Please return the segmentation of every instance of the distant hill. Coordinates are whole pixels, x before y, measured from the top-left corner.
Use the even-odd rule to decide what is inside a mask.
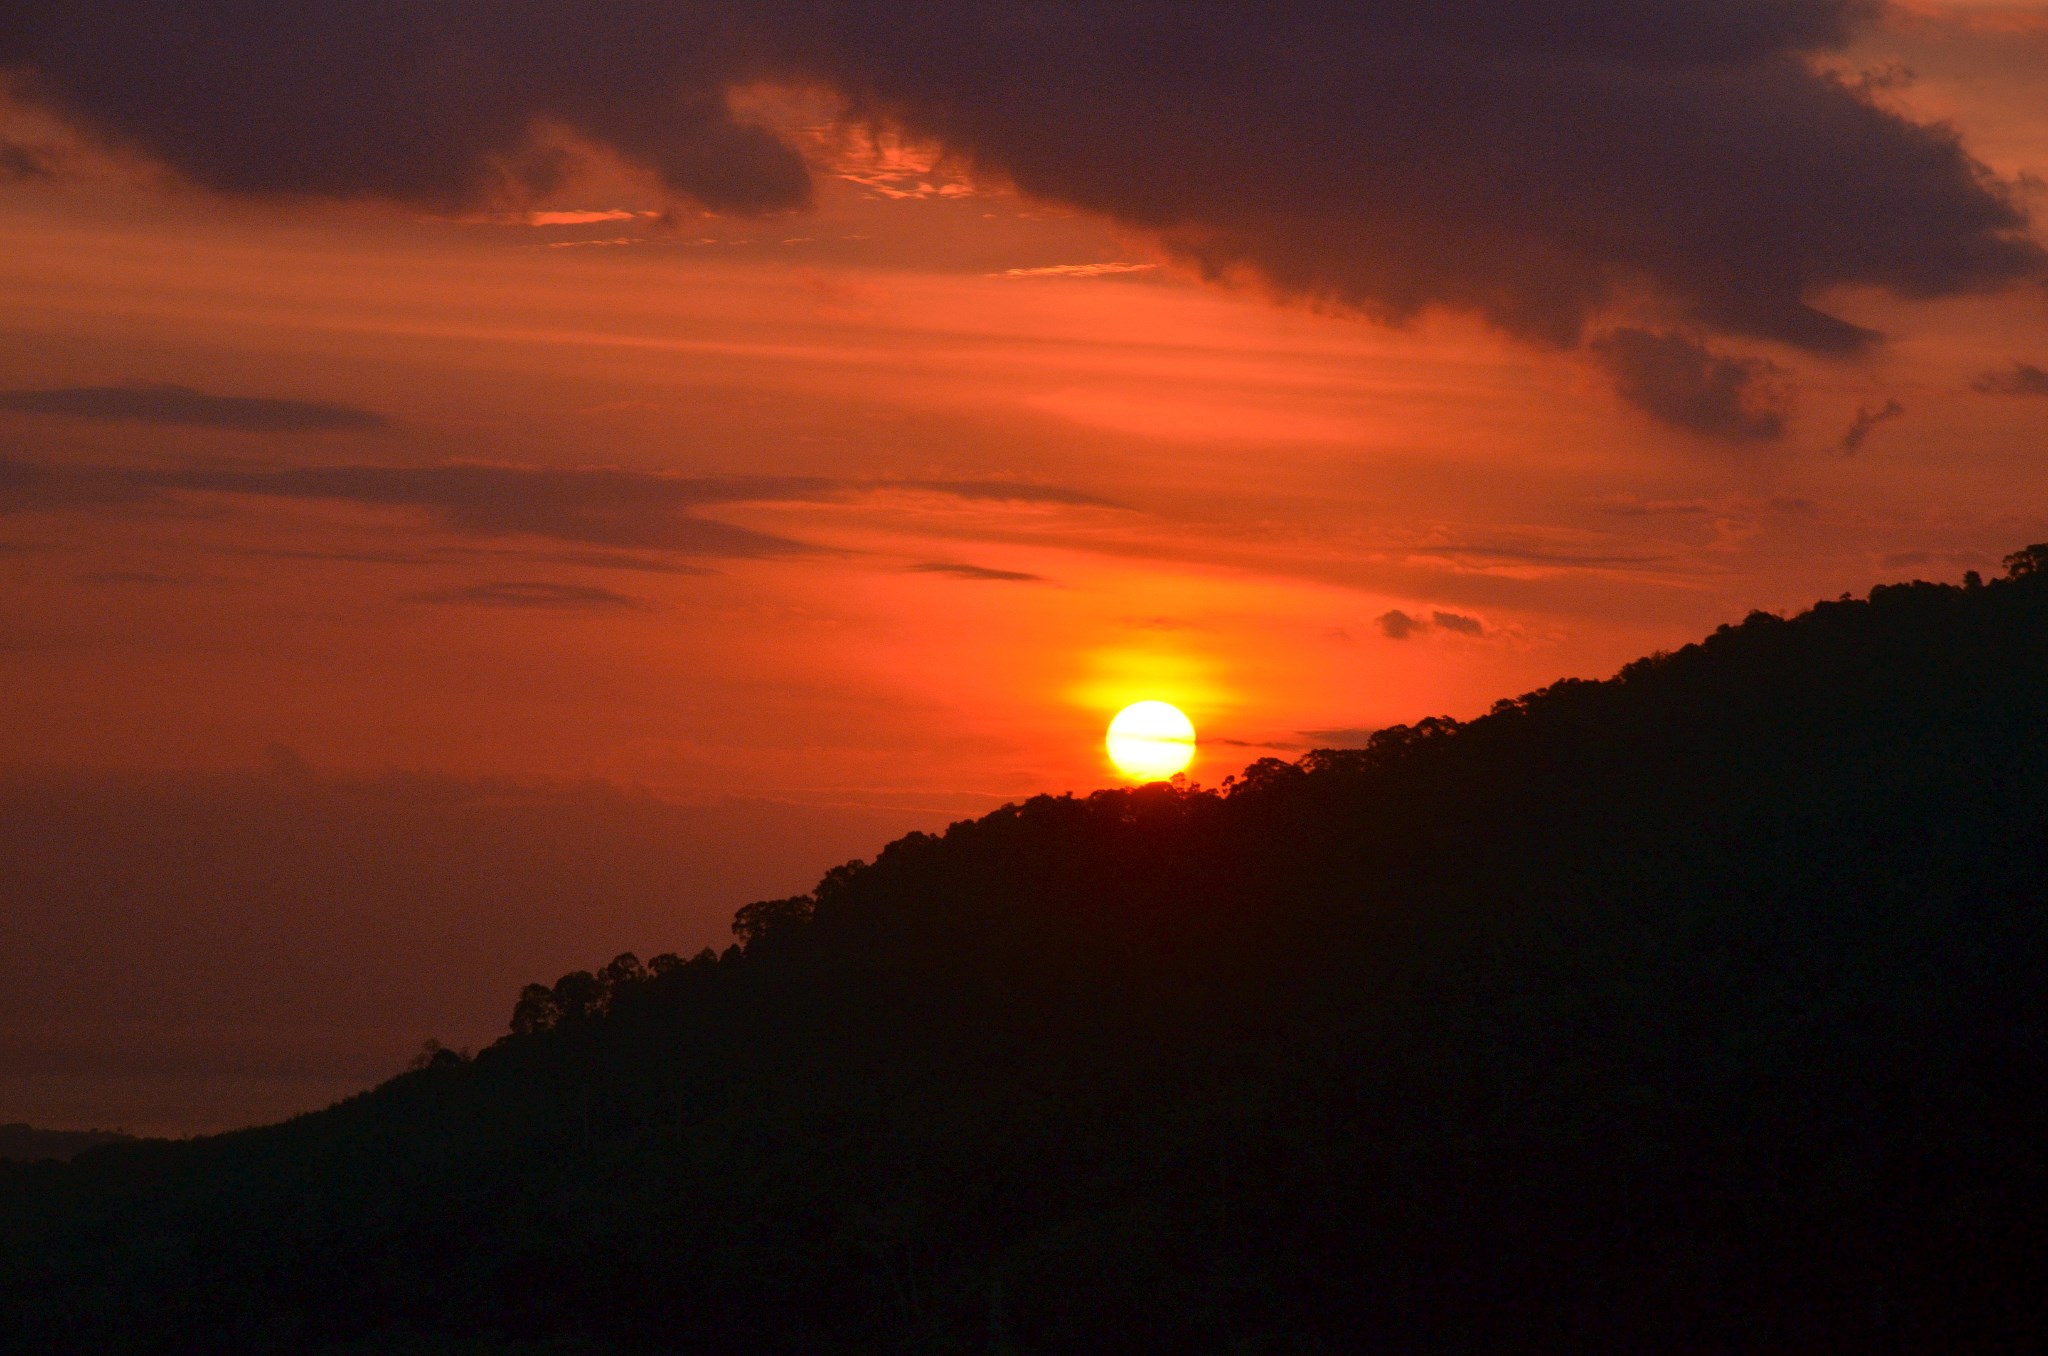
[[[0,1160],[31,1162],[46,1160],[67,1161],[83,1150],[103,1144],[123,1141],[133,1137],[122,1133],[96,1130],[86,1131],[63,1131],[38,1129],[24,1123],[0,1124]]]
[[[1029,800],[828,873],[811,895],[748,906],[724,954],[619,960],[519,995],[509,1036],[473,1057],[441,1050],[374,1091],[283,1125],[182,1143],[105,1145],[64,1164],[0,1166],[0,1347],[18,1352],[1365,1353],[2041,1352],[2048,1342],[2048,548],[2034,547],[1994,583],[1897,585],[1787,619],[1761,614],[1600,682],[1564,681],[1465,724],[1441,719],[1379,732],[1365,749],[1258,762],[1216,791],[1166,786]]]

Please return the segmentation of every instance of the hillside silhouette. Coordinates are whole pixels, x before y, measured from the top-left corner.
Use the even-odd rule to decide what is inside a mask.
[[[1467,723],[1435,719],[1379,732],[1366,748],[1258,762],[1217,790],[1165,785],[1026,801],[829,872],[811,895],[748,905],[724,953],[618,960],[518,995],[506,1038],[473,1056],[429,1048],[411,1071],[323,1113],[207,1140],[104,1145],[67,1164],[0,1165],[0,1347],[20,1352],[1337,1353],[1362,1352],[2037,1352],[2048,1345],[2048,547],[2028,548],[1992,583],[1890,585],[1786,619],[1762,613],[1602,681],[1563,681]]]
[[[122,1132],[96,1130],[80,1131],[46,1130],[17,1122],[0,1125],[0,1161],[32,1162],[46,1160],[68,1160],[86,1149],[133,1138]]]

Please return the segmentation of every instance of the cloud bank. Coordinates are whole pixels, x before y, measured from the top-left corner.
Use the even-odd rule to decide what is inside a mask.
[[[674,194],[726,212],[774,212],[807,204],[811,177],[798,150],[731,113],[727,90],[763,80],[836,89],[852,117],[927,137],[1031,193],[1153,231],[1174,254],[1213,274],[1250,271],[1280,291],[1398,319],[1435,304],[1467,310],[1538,343],[1572,344],[1618,291],[1652,287],[1707,328],[1825,351],[1854,351],[1872,336],[1817,307],[1821,291],[1842,283],[1926,297],[2000,285],[2042,268],[2019,205],[1944,126],[1914,123],[1811,60],[1837,52],[1880,10],[1874,0],[1401,0],[1368,6],[1318,0],[1191,8],[1155,0],[967,5],[929,0],[713,0],[597,7],[547,0],[291,4],[262,0],[167,6],[149,0],[77,0],[18,8],[0,23],[0,60],[27,93],[85,128],[220,190],[470,203],[507,185],[543,190],[562,175],[561,152],[535,149],[536,125],[562,126],[650,168]]]

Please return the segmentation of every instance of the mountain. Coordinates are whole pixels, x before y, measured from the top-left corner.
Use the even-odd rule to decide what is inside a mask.
[[[377,1089],[286,1124],[182,1143],[109,1144],[66,1164],[0,1165],[0,1346],[20,1352],[1186,1352],[2028,1352],[2048,1349],[2048,547],[2032,547],[1994,583],[1890,585],[1786,619],[1762,613],[1600,682],[1564,681],[1465,723],[1437,719],[1379,732],[1365,749],[1259,762],[1215,791],[1169,785],[1026,801],[829,872],[810,896],[748,905],[724,954],[618,961],[520,994],[508,1037],[472,1057],[441,1050]]]

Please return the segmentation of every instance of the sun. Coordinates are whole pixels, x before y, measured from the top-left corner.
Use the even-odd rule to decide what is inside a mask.
[[[1106,746],[1110,759],[1122,773],[1133,780],[1149,782],[1168,778],[1188,767],[1195,753],[1195,730],[1187,715],[1166,702],[1150,700],[1131,704],[1118,713],[1108,727]]]

